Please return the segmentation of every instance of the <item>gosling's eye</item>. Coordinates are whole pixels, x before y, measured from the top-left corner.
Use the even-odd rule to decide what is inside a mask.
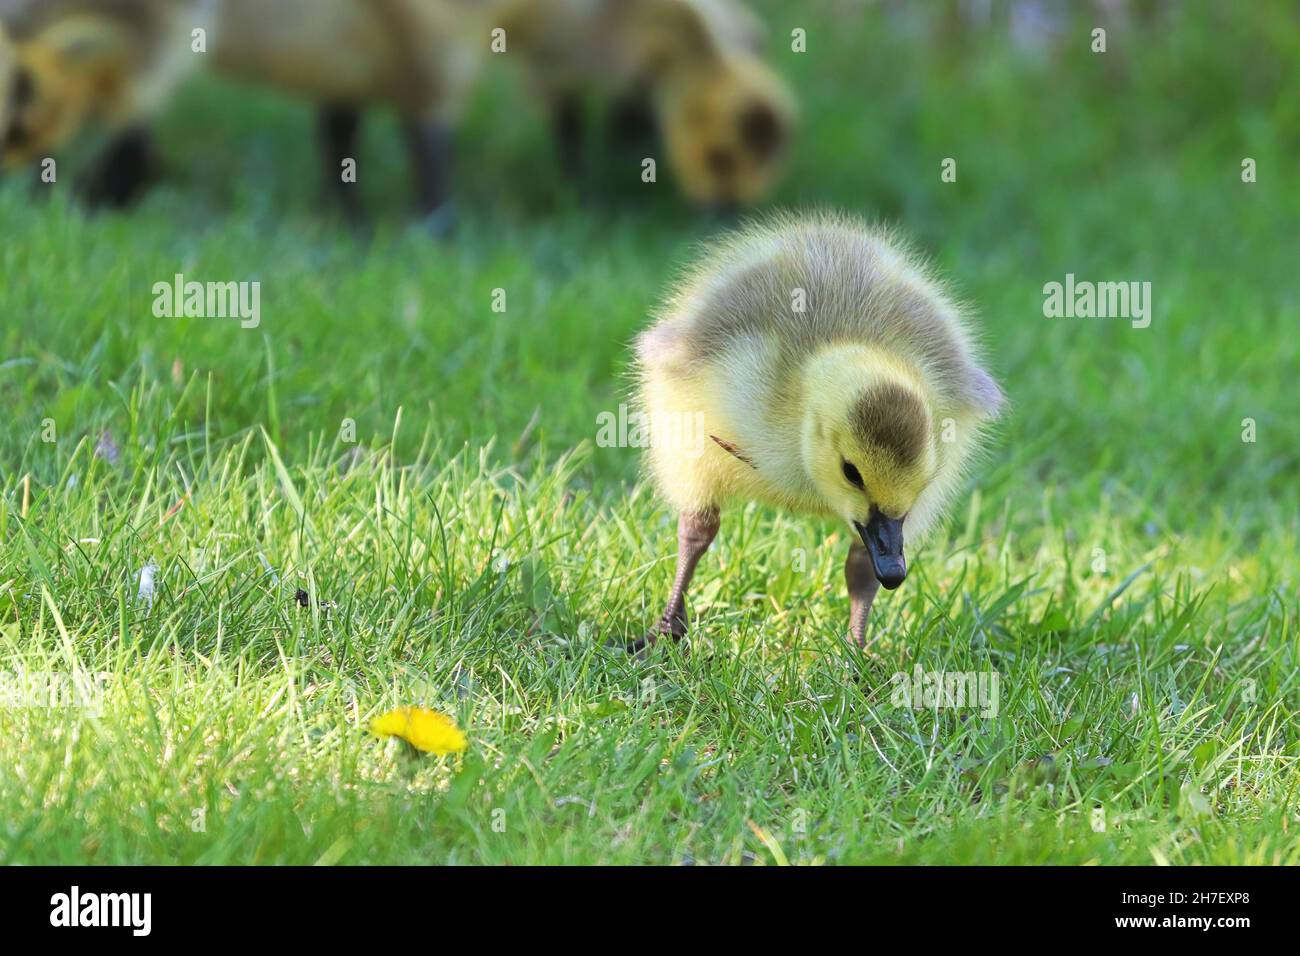
[[[845,478],[850,484],[859,489],[864,489],[864,485],[862,477],[857,468],[850,462],[844,461],[842,464],[842,472]]]

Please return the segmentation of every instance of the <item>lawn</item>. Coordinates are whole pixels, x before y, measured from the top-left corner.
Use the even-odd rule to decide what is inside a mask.
[[[844,529],[756,507],[733,507],[696,581],[692,639],[638,662],[619,649],[658,615],[672,576],[675,520],[640,477],[638,450],[597,445],[597,417],[627,399],[629,343],[670,280],[717,228],[677,199],[670,180],[641,184],[638,163],[591,155],[600,172],[577,189],[560,175],[538,114],[495,63],[461,134],[459,232],[441,243],[403,220],[408,180],[391,119],[368,127],[360,180],[376,226],[356,235],[321,202],[308,110],[290,100],[206,78],[187,90],[160,126],[169,173],[142,205],[125,215],[86,216],[61,185],[41,203],[17,180],[0,192],[0,612],[0,863],[1300,863],[1300,439],[1299,252],[1300,21],[1287,3],[1205,3],[1109,24],[1107,53],[1089,51],[1089,19],[1067,19],[1043,48],[1014,42],[1003,29],[945,27],[939,5],[768,4],[773,62],[798,90],[804,116],[790,171],[770,209],[836,207],[896,224],[925,250],[977,314],[1011,409],[944,527],[911,557],[908,582],[876,601],[868,656],[845,645]],[[179,273],[198,280],[261,281],[261,322],[154,317],[152,286]],[[1066,277],[1151,282],[1153,321],[1045,317],[1043,286]],[[412,703],[452,713],[471,741],[462,756],[417,756],[366,731],[375,714]],[[997,679],[997,707],[908,707],[897,698],[898,674],[974,673]],[[33,706],[13,694],[25,675],[101,674],[93,706]],[[789,51],[791,28],[808,29],[808,53]],[[957,182],[940,181],[943,159],[956,159]]]

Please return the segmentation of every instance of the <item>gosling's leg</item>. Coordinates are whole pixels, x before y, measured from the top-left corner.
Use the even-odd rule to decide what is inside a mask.
[[[328,191],[335,196],[346,219],[354,225],[359,225],[364,219],[357,191],[358,187],[356,183],[344,181],[342,163],[347,159],[356,159],[356,143],[361,120],[360,112],[353,107],[341,105],[330,105],[321,109],[319,116],[319,134],[324,176]]]
[[[859,648],[866,646],[866,626],[869,612],[880,585],[875,573],[868,550],[859,542],[855,541],[851,547],[845,563],[845,579],[851,602],[850,625],[850,637]]]
[[[657,625],[642,638],[629,644],[627,648],[630,652],[639,652],[653,645],[661,635],[670,634],[676,641],[685,636],[687,630],[686,593],[698,563],[715,538],[720,526],[720,512],[715,506],[698,512],[683,512],[679,517],[677,566],[674,581],[667,605]]]
[[[657,126],[648,90],[637,89],[620,97],[610,109],[608,125],[609,138],[613,146],[621,149],[654,148],[657,140]]]
[[[557,98],[551,108],[551,120],[552,132],[563,174],[576,184],[581,184],[585,174],[584,151],[584,125],[583,102],[576,94],[564,94]]]
[[[87,171],[79,189],[83,198],[90,206],[124,209],[138,200],[161,166],[150,131],[144,127],[132,127],[115,135]]]
[[[408,150],[416,186],[416,213],[433,235],[440,238],[449,235],[455,224],[455,214],[449,191],[450,170],[453,152],[453,137],[449,127],[435,120],[411,119],[404,123]]]

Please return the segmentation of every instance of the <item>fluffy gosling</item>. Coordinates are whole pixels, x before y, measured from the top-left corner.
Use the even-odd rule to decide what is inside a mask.
[[[640,126],[648,122],[661,139],[665,156],[685,197],[700,206],[727,213],[758,201],[769,192],[782,172],[796,123],[797,108],[793,94],[761,57],[762,23],[738,0],[503,0],[502,18],[513,48],[521,51],[534,87],[548,106],[565,170],[581,179],[583,98],[596,89],[614,95],[614,127]]]
[[[1003,400],[959,311],[913,254],[885,234],[846,217],[822,215],[780,219],[741,231],[726,240],[676,287],[654,325],[637,339],[638,406],[650,426],[648,466],[661,493],[679,512],[677,568],[671,593],[659,623],[628,649],[639,652],[665,634],[681,640],[687,629],[685,597],[696,566],[718,533],[721,507],[730,500],[760,500],[789,510],[842,519],[853,531],[844,573],[851,601],[850,638],[864,647],[868,613],[880,585],[894,590],[907,574],[903,540],[915,541],[939,517]]]

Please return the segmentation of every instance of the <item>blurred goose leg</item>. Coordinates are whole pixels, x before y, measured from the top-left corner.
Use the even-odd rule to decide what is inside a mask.
[[[619,97],[611,108],[609,116],[609,133],[612,144],[615,148],[626,150],[638,149],[643,150],[656,148],[657,128],[647,90],[634,90]]]
[[[582,103],[577,95],[562,95],[553,104],[551,114],[552,132],[563,173],[574,183],[581,183],[585,170],[583,142],[584,127]]]
[[[44,171],[39,164],[31,168],[27,184],[28,194],[34,202],[45,202],[51,197],[53,189],[57,188],[55,183],[47,182],[44,177]],[[0,186],[4,180],[3,174],[0,174]]]
[[[358,183],[346,181],[344,177],[343,162],[350,159],[356,161],[356,143],[361,121],[360,112],[352,107],[332,105],[321,108],[319,119],[319,131],[323,162],[323,170],[327,191],[337,198],[343,213],[350,223],[359,224],[364,218],[358,193]]]
[[[438,121],[422,120],[408,120],[404,126],[416,189],[416,204],[417,214],[435,236],[442,237],[450,233],[455,225],[454,207],[448,192],[448,185],[453,148],[453,137],[448,127]]]
[[[159,163],[152,137],[147,129],[140,127],[122,131],[113,138],[88,169],[78,191],[91,207],[125,208],[137,201],[158,171]]]

